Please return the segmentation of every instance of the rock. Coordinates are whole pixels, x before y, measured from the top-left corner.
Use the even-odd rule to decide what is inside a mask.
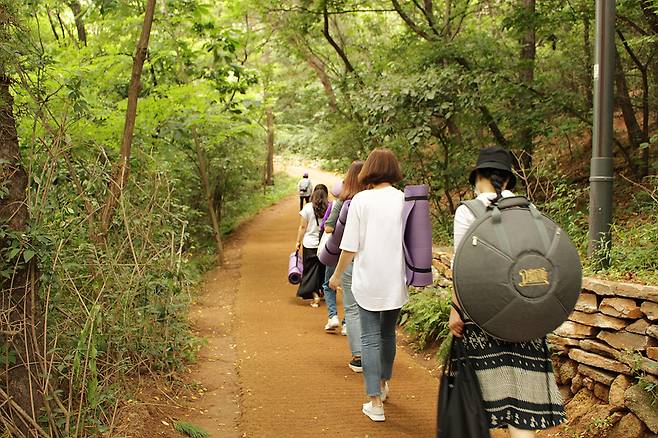
[[[579,342],[579,346],[584,350],[601,355],[612,358],[616,358],[618,351],[604,343],[596,340],[585,339]]]
[[[614,317],[636,319],[641,318],[643,314],[640,308],[633,299],[614,297],[612,298],[604,298],[599,307],[599,311],[604,314]]]
[[[547,340],[551,349],[558,351],[567,351],[571,347],[579,345],[579,340],[577,339],[570,338],[558,336],[554,334],[550,334],[547,336]]]
[[[635,370],[640,370],[658,377],[658,361],[653,360],[643,357],[637,352],[620,352],[617,357],[618,360],[630,366]]]
[[[600,296],[617,296],[658,302],[658,287],[628,283],[615,282],[587,277],[583,279],[583,289],[593,292]]]
[[[576,375],[572,380],[571,387],[570,387],[572,395],[573,394],[578,394],[579,392],[583,387],[583,378],[581,375]]]
[[[601,438],[607,436],[606,432],[616,424],[624,415],[620,413],[614,413],[611,407],[605,403],[600,405],[596,405],[579,420],[578,424],[574,424],[575,428],[569,427],[570,437],[580,436],[585,436],[589,438]],[[573,423],[569,420],[570,427]]]
[[[617,332],[602,331],[596,336],[599,338],[618,350],[635,350],[644,351],[649,346],[657,346],[658,342],[654,339],[649,337],[623,331]]]
[[[601,370],[582,364],[579,364],[577,368],[578,373],[590,378],[597,382],[610,386],[614,380],[616,376],[616,374]],[[603,400],[607,401],[607,397]]]
[[[596,313],[598,310],[597,295],[590,293],[582,292],[579,296],[578,300],[575,306],[575,310],[586,313]]]
[[[646,315],[649,320],[653,321],[657,321],[658,319],[658,303],[646,301],[641,304],[641,311]]]
[[[562,400],[564,404],[568,403],[573,397],[569,386],[567,385],[563,385],[558,388],[561,395]]]
[[[654,338],[654,339],[658,339],[658,325],[650,325],[646,330],[646,334]]]
[[[627,389],[625,393],[626,407],[632,412],[641,420],[642,420],[649,430],[654,433],[658,433],[658,404],[654,403],[652,405],[652,398],[650,394],[641,387],[641,385],[634,385]]]
[[[632,413],[628,413],[611,429],[609,437],[630,438],[641,438],[646,428],[640,419]]]
[[[594,388],[596,382],[592,379],[586,376],[584,376],[583,379],[583,386],[589,390],[593,392]]]
[[[621,330],[627,326],[627,322],[621,319],[599,313],[586,313],[574,311],[569,317],[569,320],[582,324],[595,327],[617,330]]]
[[[625,393],[628,388],[632,385],[632,381],[630,377],[629,377],[622,374],[617,376],[610,386],[608,403],[614,408],[625,408]]]
[[[560,381],[564,384],[569,384],[577,373],[578,365],[575,361],[571,360],[566,360],[560,367],[558,376],[559,374]]]
[[[648,320],[644,319],[639,319],[639,320],[633,323],[626,328],[626,331],[637,334],[644,335],[646,334],[646,329],[650,326],[650,322]]]
[[[605,357],[578,349],[571,349],[568,354],[570,358],[580,363],[607,370],[619,373],[627,373],[631,370],[629,366],[616,360]]]
[[[646,352],[648,358],[654,360],[658,360],[658,347],[648,347]]]
[[[555,330],[554,333],[559,336],[571,338],[578,339],[590,338],[596,336],[599,330],[594,327],[577,323],[570,321],[565,321],[562,325]]]
[[[594,390],[593,391],[596,397],[605,402],[607,402],[609,398],[609,387],[601,383],[597,382],[596,382],[594,386]]]
[[[593,392],[587,389],[581,389],[565,407],[565,410],[570,423],[573,424],[577,423],[579,419],[586,415],[595,405],[601,404],[598,398],[593,393]]]

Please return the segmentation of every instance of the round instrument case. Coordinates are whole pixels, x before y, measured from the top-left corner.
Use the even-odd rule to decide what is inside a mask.
[[[566,320],[574,308],[582,287],[582,268],[578,252],[566,233],[551,220],[539,212],[525,197],[518,196],[501,199],[498,203],[487,208],[478,199],[464,204],[474,213],[476,218],[456,250],[453,268],[453,282],[457,299],[466,316],[487,333],[496,338],[507,341],[518,342],[539,338],[553,331]]]

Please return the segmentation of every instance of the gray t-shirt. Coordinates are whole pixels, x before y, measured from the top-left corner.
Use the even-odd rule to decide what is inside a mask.
[[[337,199],[333,204],[332,210],[328,218],[325,223],[325,227],[335,228],[343,205],[344,201]]]

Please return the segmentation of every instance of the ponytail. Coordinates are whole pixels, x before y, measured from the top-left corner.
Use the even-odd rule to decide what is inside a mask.
[[[492,200],[492,204],[496,203],[503,198],[502,192],[504,188],[502,187],[510,180],[510,173],[504,170],[487,168],[485,169],[479,169],[478,174],[484,178],[488,179],[490,181],[496,192],[496,198]]]
[[[313,192],[311,197],[311,201],[313,205],[314,214],[317,219],[322,219],[328,207],[328,188],[323,184],[318,184],[315,188]]]

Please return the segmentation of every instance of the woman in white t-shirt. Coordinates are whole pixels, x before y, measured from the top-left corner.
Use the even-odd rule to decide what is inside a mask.
[[[342,253],[336,270],[330,281],[330,287],[337,290],[341,285],[341,275],[354,259],[352,293],[359,307],[362,347],[362,364],[367,394],[369,401],[362,406],[362,412],[374,421],[385,421],[383,402],[387,399],[394,360],[396,353],[396,326],[400,310],[407,300],[402,228],[402,212],[404,204],[404,194],[392,186],[402,179],[400,167],[395,155],[389,149],[376,149],[371,152],[359,175],[360,182],[370,188],[355,195],[351,202],[341,246]]]
[[[311,197],[311,202],[305,205],[299,213],[301,217],[297,235],[296,250],[298,251],[303,248],[303,268],[302,279],[297,292],[297,296],[306,299],[313,299],[311,307],[319,307],[320,295],[324,278],[325,268],[319,260],[317,256],[317,251],[320,239],[320,223],[327,209],[328,203],[328,188],[323,184],[318,184],[313,191]]]

